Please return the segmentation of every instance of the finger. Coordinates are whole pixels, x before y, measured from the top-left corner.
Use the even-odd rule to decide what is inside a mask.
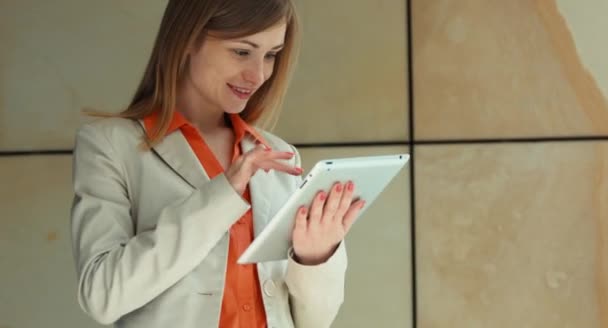
[[[342,222],[345,233],[347,233],[350,229],[353,223],[359,214],[360,210],[365,206],[365,202],[364,200],[360,200],[351,205],[350,207],[346,213]]]
[[[317,229],[321,219],[323,213],[323,209],[325,202],[327,198],[327,195],[325,191],[320,191],[314,198],[310,208],[310,212],[308,218],[308,225],[309,229],[313,230]]]
[[[259,157],[268,152],[269,152],[264,145],[258,144],[257,146],[244,154],[243,154],[237,158],[237,162],[241,162],[243,166],[246,166],[251,169],[253,175],[257,169],[257,167],[254,167]]]
[[[296,154],[292,152],[273,151],[269,149],[265,149],[261,147],[257,147],[241,156],[248,159],[247,160],[251,162],[255,162],[269,160],[276,160],[280,159],[287,160],[292,158]]]
[[[353,202],[353,196],[355,187],[353,181],[348,181],[344,186],[344,190],[338,208],[334,217],[334,220],[341,222],[344,216],[349,208]]]
[[[307,219],[308,209],[304,206],[302,206],[296,213],[295,224],[293,233],[293,237],[294,241],[295,239],[300,240],[304,238],[307,231]]]
[[[240,158],[244,166],[246,166],[253,176],[257,170],[261,168],[261,163],[269,160],[286,159],[290,159],[296,154],[288,152],[273,152],[269,150],[265,150],[260,147],[257,147]],[[268,173],[268,167],[264,170]]]
[[[275,170],[283,172],[294,175],[299,175],[303,173],[303,169],[298,167],[294,167],[286,164],[275,161],[264,161],[256,164],[262,169],[267,170]]]
[[[263,144],[259,143],[252,149],[248,152],[245,154],[252,153],[250,154],[257,153],[264,153],[272,150],[268,147]]]
[[[342,197],[343,189],[343,185],[339,182],[334,184],[330,191],[328,198],[325,205],[322,220],[322,222],[332,222],[334,217],[336,213]]]
[[[267,150],[260,151],[259,149],[254,152],[247,154],[246,158],[246,162],[256,165],[256,167],[260,167],[260,163],[268,161],[287,160],[292,159],[295,154],[291,152],[279,152]]]
[[[294,155],[295,157],[295,153],[291,152],[268,151],[264,151],[264,152],[257,154],[256,159],[263,161],[268,160],[287,160],[293,158]]]

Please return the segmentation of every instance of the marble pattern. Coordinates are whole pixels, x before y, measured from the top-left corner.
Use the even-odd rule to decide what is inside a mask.
[[[593,77],[597,82],[599,87],[604,95],[608,97],[608,66],[605,61],[608,56],[608,46],[605,46],[605,39],[601,31],[606,30],[606,22],[604,18],[608,10],[608,2],[601,0],[586,0],[582,1],[556,0],[557,8],[565,21],[573,37],[578,53],[585,68]],[[543,2],[537,2],[539,5]]]
[[[586,37],[588,29],[581,27],[591,21],[594,27],[606,26],[605,12],[597,11],[595,15],[563,15],[554,0],[522,0],[491,2],[479,0],[452,1],[448,0],[413,1],[413,47],[416,139],[456,139],[541,137],[608,134],[608,104],[606,100],[608,85],[604,75],[608,66],[603,63],[608,46],[594,40]],[[572,3],[560,9],[566,12],[577,10],[581,5]],[[586,65],[581,59],[579,52],[585,53]],[[600,1],[583,1],[592,5]]]
[[[598,328],[607,326],[608,244],[606,240],[608,233],[608,142],[482,145],[425,146],[416,148],[416,214],[418,325],[422,328],[449,327],[458,328],[505,327],[575,327]]]

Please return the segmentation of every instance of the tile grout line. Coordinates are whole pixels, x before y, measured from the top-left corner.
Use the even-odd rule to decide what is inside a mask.
[[[415,160],[415,150],[416,146],[415,137],[414,110],[414,85],[413,70],[414,72],[413,59],[412,14],[412,0],[406,0],[406,34],[407,70],[406,75],[408,86],[407,85],[408,105],[408,118],[409,122],[405,122],[407,127],[409,123],[409,138],[408,142],[410,155],[409,168],[410,177],[409,181],[410,197],[410,236],[411,254],[410,258],[411,264],[411,296],[412,306],[411,310],[412,316],[412,327],[417,328],[417,307],[417,274],[416,241],[416,215]]]
[[[529,143],[552,143],[608,141],[608,136],[581,136],[559,137],[521,138],[513,138],[475,139],[421,140],[412,141],[414,128],[413,120],[410,120],[410,141],[392,141],[370,142],[346,142],[324,143],[304,143],[300,144],[294,143],[297,148],[327,148],[350,147],[371,147],[394,146],[408,146],[412,147],[417,146],[454,145],[498,144]],[[71,155],[73,151],[69,149],[59,149],[55,150],[33,150],[11,151],[0,151],[0,157],[23,156],[48,155]],[[413,109],[409,115],[413,118]]]

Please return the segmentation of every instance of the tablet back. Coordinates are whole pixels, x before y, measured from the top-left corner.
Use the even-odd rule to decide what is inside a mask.
[[[299,188],[295,191],[243,254],[239,258],[238,263],[252,263],[286,259],[288,255],[288,250],[291,246],[291,238],[297,210],[303,205],[309,207],[316,194],[322,190],[328,191],[337,182],[345,183],[349,181],[354,181],[355,187],[353,200],[362,199],[366,201],[365,207],[359,211],[359,216],[368,208],[409,160],[409,154],[395,154],[391,155],[356,157],[323,160],[316,163],[312,170],[305,176]]]

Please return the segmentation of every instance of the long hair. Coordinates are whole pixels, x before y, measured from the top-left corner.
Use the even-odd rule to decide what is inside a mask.
[[[177,86],[186,71],[188,65],[187,50],[192,47],[196,48],[201,46],[205,36],[209,34],[226,39],[242,37],[258,33],[283,21],[287,24],[284,47],[277,55],[273,74],[252,96],[240,115],[247,123],[256,124],[264,114],[265,119],[278,116],[297,57],[300,36],[298,18],[292,0],[169,0],[162,19],[152,52],[143,77],[128,107],[118,114],[92,114],[98,116],[115,116],[133,119],[141,119],[159,109],[159,119],[148,135],[144,136],[146,144],[151,147],[161,141],[167,130],[174,113],[176,102]]]

